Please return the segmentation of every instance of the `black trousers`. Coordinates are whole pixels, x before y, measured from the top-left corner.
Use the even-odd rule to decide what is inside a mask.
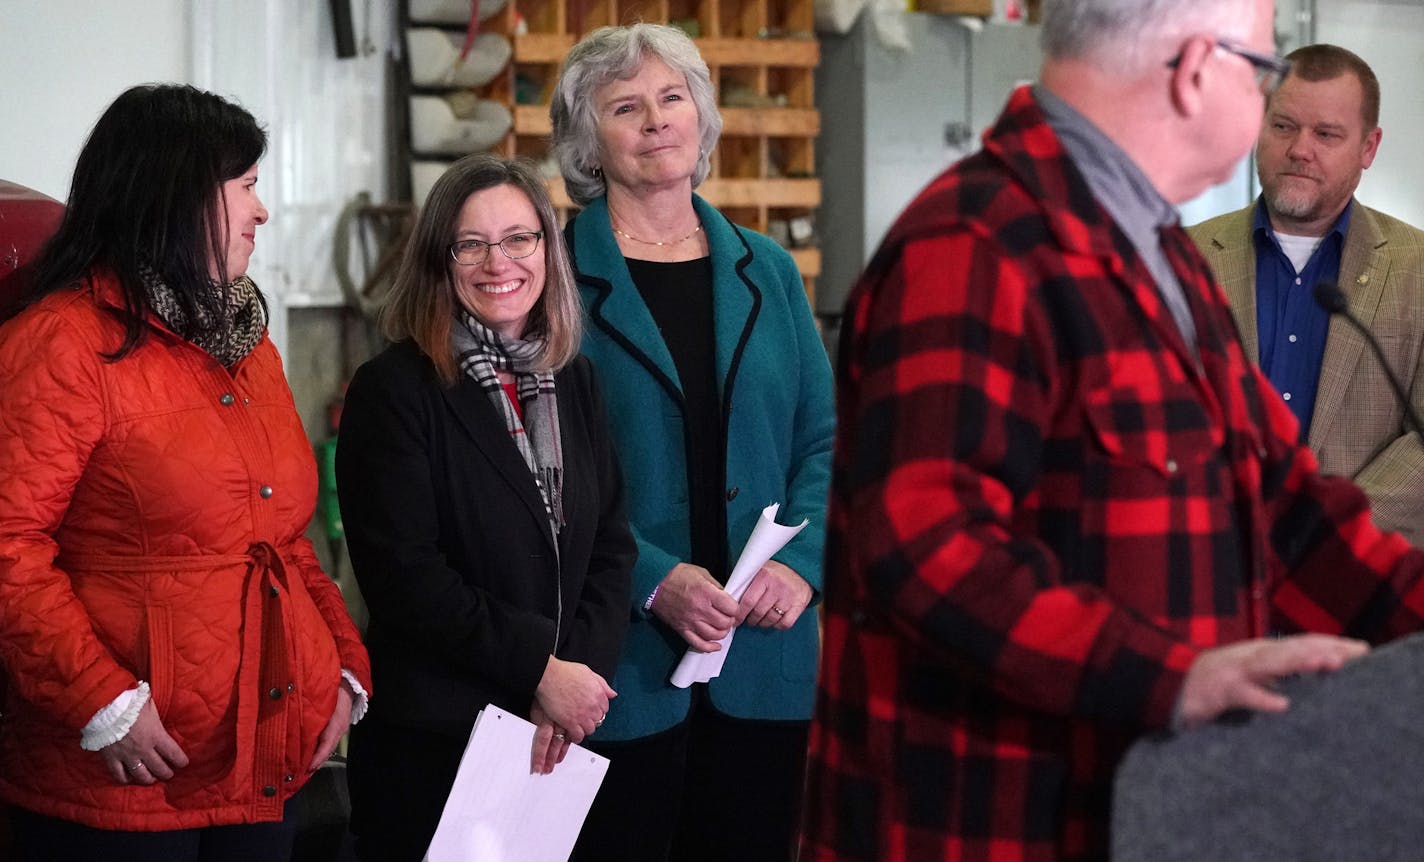
[[[698,684],[689,720],[667,732],[628,742],[592,743],[588,747],[610,758],[610,767],[581,833],[572,861],[578,862],[786,862],[794,858],[808,734],[808,722],[745,721],[720,715],[707,701],[705,687]]]
[[[297,825],[293,812],[294,796],[284,808],[284,819],[279,822],[222,826],[152,832],[104,830],[15,808],[10,809],[17,862],[77,862],[82,859],[103,862],[250,862],[256,860],[283,862],[290,861]]]
[[[434,834],[452,786],[468,739],[384,724],[369,715],[352,728],[348,752],[348,783],[352,805],[351,828],[356,837],[355,853],[362,862],[421,862]]]

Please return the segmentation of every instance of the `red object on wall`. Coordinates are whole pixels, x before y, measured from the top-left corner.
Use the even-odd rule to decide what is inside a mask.
[[[64,204],[26,187],[0,180],[0,322],[15,310],[14,303],[28,292],[34,259],[43,245],[57,229],[64,213]],[[5,806],[0,806],[0,858],[11,858],[13,839]],[[5,709],[6,679],[0,671],[0,714]]]
[[[64,214],[64,205],[41,193],[17,184],[0,180],[0,320],[5,317],[7,308],[28,292],[33,262],[43,244],[55,232]]]

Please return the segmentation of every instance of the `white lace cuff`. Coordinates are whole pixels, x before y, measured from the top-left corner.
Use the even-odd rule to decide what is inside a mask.
[[[369,695],[351,672],[343,668],[342,673],[343,680],[349,684],[355,694],[355,699],[352,707],[350,724],[355,725],[365,716],[369,703]]]
[[[111,703],[99,710],[82,730],[80,747],[87,751],[97,751],[124,738],[135,723],[142,708],[150,700],[150,688],[147,682],[140,681],[137,688],[120,693]]]

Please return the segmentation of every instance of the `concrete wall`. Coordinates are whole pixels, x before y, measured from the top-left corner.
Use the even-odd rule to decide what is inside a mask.
[[[1424,138],[1424,91],[1419,84],[1420,70],[1424,68],[1424,3],[1396,0],[1355,0],[1346,2],[1315,2],[1315,40],[1338,44],[1357,53],[1370,64],[1381,84],[1381,146],[1374,165],[1365,173],[1357,194],[1361,201],[1417,226],[1424,226],[1424,171],[1421,167],[1419,141]]]

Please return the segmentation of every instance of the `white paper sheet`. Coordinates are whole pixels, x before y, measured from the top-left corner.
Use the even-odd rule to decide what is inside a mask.
[[[725,590],[735,599],[739,601],[755,575],[765,564],[808,524],[807,519],[795,526],[785,526],[774,523],[780,503],[773,503],[764,509],[729,577]],[[722,649],[705,654],[689,648],[669,680],[677,687],[685,688],[695,682],[706,682],[719,675],[736,631],[735,627],[720,642]]]
[[[531,774],[530,761],[536,725],[491,704],[477,718],[435,834],[424,859],[429,862],[566,862],[608,767],[608,759],[572,744],[564,760],[549,775]]]

